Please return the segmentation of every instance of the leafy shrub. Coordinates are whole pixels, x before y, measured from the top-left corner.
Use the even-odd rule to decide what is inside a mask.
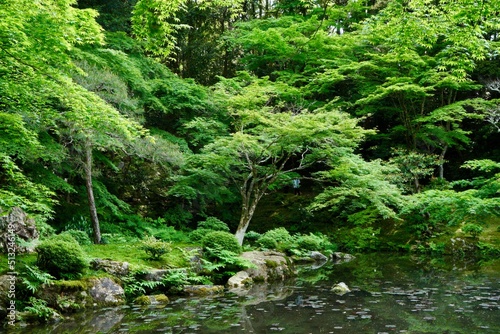
[[[146,294],[162,287],[163,285],[161,281],[152,281],[139,278],[147,274],[147,271],[143,270],[136,270],[121,278],[124,285],[124,290],[126,298],[130,300],[138,296]]]
[[[189,238],[191,241],[196,243],[201,242],[201,240],[209,233],[214,231],[212,230],[203,228],[199,228],[195,230],[194,230],[189,233]]]
[[[277,241],[273,238],[270,236],[269,236],[264,235],[259,238],[258,238],[257,242],[260,247],[267,249],[277,249],[278,245]]]
[[[171,244],[157,239],[153,236],[149,236],[141,242],[141,244],[140,248],[145,251],[148,255],[150,259],[152,259],[156,260],[166,253],[171,250]]]
[[[477,246],[479,251],[480,255],[494,259],[497,259],[500,255],[500,248],[494,246],[494,245],[487,243],[482,242],[478,242]]]
[[[164,241],[179,242],[185,242],[189,241],[189,238],[184,232],[176,230],[174,227],[170,226],[161,226],[163,227],[155,228],[148,228],[148,233],[156,238]]]
[[[63,232],[59,235],[70,235],[79,244],[83,246],[84,245],[89,245],[93,244],[89,236],[86,232],[79,230],[70,229]]]
[[[54,277],[51,275],[40,270],[38,267],[34,266],[25,265],[23,270],[20,275],[23,285],[32,293],[36,293],[41,285],[49,283]]]
[[[462,227],[462,231],[467,234],[470,234],[476,240],[483,231],[483,227],[476,224],[468,223],[470,224],[467,224]]]
[[[67,242],[71,244],[78,244],[78,241],[70,234],[64,233],[60,233],[62,234],[55,235],[50,238],[50,240],[57,240]]]
[[[284,227],[280,227],[280,228],[273,229],[268,231],[263,234],[263,236],[270,237],[272,237],[278,243],[288,243],[293,242],[293,238],[290,234]]]
[[[53,309],[47,306],[47,302],[43,300],[32,297],[30,297],[29,302],[32,306],[27,306],[24,310],[28,312],[29,316],[41,322],[47,322],[57,313]]]
[[[70,221],[66,223],[64,227],[66,231],[67,230],[77,230],[85,232],[88,236],[93,234],[92,222],[85,217],[80,215],[78,216],[73,216]]]
[[[294,239],[286,229],[282,227],[270,230],[264,233],[257,241],[260,247],[271,249],[276,249],[280,251],[288,251],[293,248]]]
[[[254,231],[250,231],[245,234],[245,241],[250,244],[254,244],[262,235],[259,233]]]
[[[198,229],[207,229],[215,231],[219,231],[230,232],[228,225],[224,222],[214,217],[209,217],[204,221],[202,221],[198,223]]]
[[[227,232],[221,231],[212,231],[204,236],[201,242],[204,249],[208,249],[209,248],[215,250],[226,250],[237,254],[241,253],[241,248],[236,238],[233,234]]]
[[[55,229],[44,221],[37,221],[36,224],[37,229],[39,233],[39,238],[42,240],[50,237],[54,235],[55,233]]]
[[[84,252],[81,247],[71,235],[57,235],[44,241],[37,246],[36,250],[38,254],[37,264],[40,269],[45,270],[56,278],[70,278],[77,277],[89,266]]]
[[[310,235],[302,235],[297,237],[296,242],[297,247],[302,250],[314,251],[318,251],[322,249],[323,247],[322,248],[323,239],[313,234],[308,234]]]
[[[372,251],[377,250],[380,244],[380,241],[378,237],[380,233],[380,229],[375,229],[372,227],[368,227],[356,226],[356,227],[346,230],[341,231],[339,235],[339,240],[342,240],[344,249],[350,252],[355,252]]]

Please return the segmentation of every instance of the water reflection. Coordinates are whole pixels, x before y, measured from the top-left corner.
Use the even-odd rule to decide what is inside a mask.
[[[67,321],[42,327],[19,329],[18,333],[193,333],[298,333],[415,333],[500,333],[500,261],[481,267],[474,263],[462,263],[450,261],[429,261],[397,257],[379,256],[362,256],[351,262],[335,265],[330,263],[318,269],[303,268],[298,279],[277,285],[256,285],[250,291],[233,290],[224,295],[200,299],[194,298],[176,298],[166,307],[127,307],[90,311],[74,315]],[[331,286],[344,281],[352,291],[341,296],[331,292]]]

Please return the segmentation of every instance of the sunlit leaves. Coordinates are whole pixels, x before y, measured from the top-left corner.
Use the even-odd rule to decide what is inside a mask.
[[[179,29],[188,27],[180,24],[176,16],[177,12],[183,9],[185,0],[139,0],[133,9],[132,24],[133,32],[146,49],[156,56],[165,59],[174,51],[175,45],[175,41],[174,32]]]
[[[356,225],[365,225],[375,223],[382,219],[396,219],[398,210],[402,208],[405,201],[397,184],[396,176],[399,172],[396,166],[377,161],[366,162],[360,156],[349,154],[336,159],[331,162],[332,170],[317,173],[322,181],[335,184],[335,186],[328,186],[315,199],[310,209],[315,211],[325,209],[340,217]]]

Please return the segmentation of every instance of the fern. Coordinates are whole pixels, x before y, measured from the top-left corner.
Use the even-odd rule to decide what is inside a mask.
[[[25,265],[24,270],[21,275],[22,282],[25,287],[32,293],[36,293],[41,285],[49,283],[51,280],[56,279],[48,273],[42,271],[37,267],[32,267],[28,265]]]
[[[32,306],[27,306],[25,309],[30,315],[38,320],[43,322],[47,322],[55,313],[55,311],[51,308],[47,306],[47,302],[43,300],[32,297],[30,297],[29,302]]]

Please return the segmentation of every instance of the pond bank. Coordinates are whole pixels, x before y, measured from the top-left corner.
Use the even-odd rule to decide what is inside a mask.
[[[223,294],[201,297],[172,297],[168,305],[125,305],[100,309],[92,309],[69,315],[68,319],[45,325],[20,328],[12,333],[24,333],[28,330],[39,334],[65,332],[78,334],[95,333],[149,333],[153,332],[176,333],[216,333],[222,331],[226,333],[270,333],[277,331],[290,334],[327,332],[352,333],[400,332],[415,333],[477,333],[492,334],[500,332],[500,260],[482,264],[448,259],[411,258],[384,254],[359,256],[354,261],[338,264],[330,262],[318,269],[313,269],[309,266],[300,267],[296,278],[275,284],[255,284],[242,295],[227,291]],[[340,296],[331,291],[332,286],[340,281],[345,282],[352,291]]]

